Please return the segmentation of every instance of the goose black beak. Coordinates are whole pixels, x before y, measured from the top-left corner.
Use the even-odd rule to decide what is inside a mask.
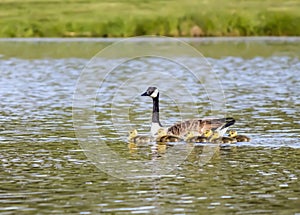
[[[148,96],[148,93],[146,92],[142,94],[140,95],[142,96]]]

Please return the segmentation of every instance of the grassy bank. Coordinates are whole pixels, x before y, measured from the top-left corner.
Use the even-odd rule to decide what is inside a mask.
[[[0,0],[0,37],[125,37],[143,35],[188,36],[196,35],[201,36],[261,36],[265,35],[274,36],[300,36],[300,1],[294,0],[220,0],[190,0],[186,1],[168,0],[120,0],[118,1],[108,0]]]

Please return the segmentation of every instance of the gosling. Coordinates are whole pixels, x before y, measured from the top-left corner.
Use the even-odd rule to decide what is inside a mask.
[[[249,142],[251,139],[248,137],[244,135],[238,135],[237,131],[235,130],[230,130],[229,133],[229,137],[236,139],[237,142]]]
[[[193,131],[190,131],[187,133],[186,140],[184,141],[188,142],[203,143],[208,142],[209,138],[212,134],[212,130],[207,130],[202,134],[204,135],[199,136],[195,135]]]
[[[233,138],[227,137],[221,137],[218,132],[214,132],[210,139],[208,140],[212,143],[220,143],[218,144],[223,143],[223,144],[226,143],[234,143],[238,142]]]
[[[149,136],[146,136],[138,135],[138,131],[136,129],[132,129],[134,130],[129,131],[129,136],[128,138],[129,142],[138,143],[148,143],[154,140]]]
[[[184,141],[181,137],[174,135],[168,135],[166,131],[162,128],[160,128],[157,133],[157,137],[156,141],[159,142],[179,142]]]

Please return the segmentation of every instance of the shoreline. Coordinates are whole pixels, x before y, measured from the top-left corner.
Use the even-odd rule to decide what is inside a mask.
[[[28,37],[21,38],[23,37],[13,38],[0,38],[0,42],[116,42],[124,40],[133,39],[137,42],[149,41],[150,40],[157,42],[164,42],[170,40],[168,39],[175,40],[180,40],[186,42],[245,42],[259,42],[259,41],[263,42],[267,41],[274,42],[300,42],[300,36],[256,36],[234,37],[175,37],[153,36],[139,36],[135,37],[113,37],[109,38],[97,37],[42,37],[34,37],[26,38]]]

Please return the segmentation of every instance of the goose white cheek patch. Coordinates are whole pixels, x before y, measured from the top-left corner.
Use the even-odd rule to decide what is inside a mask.
[[[157,97],[158,93],[158,89],[156,89],[150,96],[153,98]]]

